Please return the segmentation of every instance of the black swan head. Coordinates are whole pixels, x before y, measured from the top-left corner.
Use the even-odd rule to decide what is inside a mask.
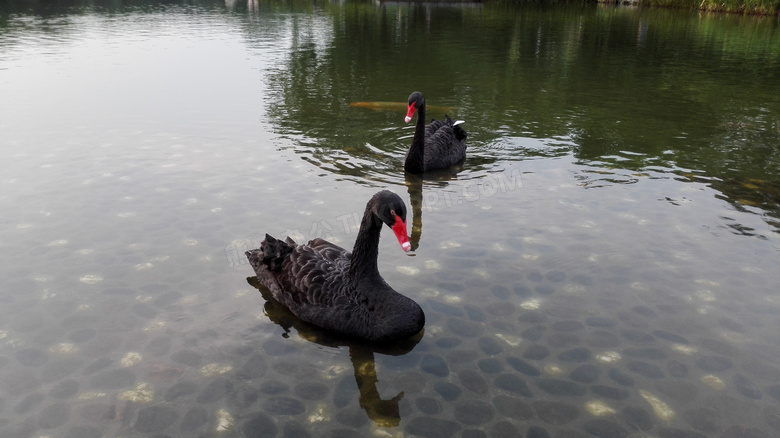
[[[405,122],[410,122],[415,112],[425,105],[425,99],[422,93],[415,91],[409,96],[408,103],[408,109],[407,114],[405,118]]]
[[[407,212],[406,205],[398,195],[388,190],[384,190],[375,194],[369,202],[367,208],[373,213],[373,217],[385,224],[392,230],[403,250],[408,252],[412,247],[407,235],[406,218]]]

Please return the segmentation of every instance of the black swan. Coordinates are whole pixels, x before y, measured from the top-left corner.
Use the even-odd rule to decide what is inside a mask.
[[[445,169],[462,161],[465,157],[466,146],[465,141],[467,134],[459,125],[462,121],[454,122],[446,113],[444,122],[433,119],[429,125],[425,125],[426,108],[424,96],[419,92],[413,92],[408,98],[408,109],[405,121],[410,122],[415,111],[418,113],[414,137],[412,144],[406,156],[404,168],[407,172],[417,174],[432,170]]]
[[[406,232],[406,206],[399,196],[385,189],[375,194],[367,204],[352,253],[327,241],[318,238],[300,246],[288,237],[284,242],[267,235],[260,248],[245,253],[260,282],[270,290],[273,298],[284,305],[301,320],[336,332],[372,341],[393,341],[414,335],[422,330],[425,320],[424,313],[417,303],[395,291],[384,281],[377,269],[378,244],[383,222],[391,228],[404,251],[409,251],[410,245]]]

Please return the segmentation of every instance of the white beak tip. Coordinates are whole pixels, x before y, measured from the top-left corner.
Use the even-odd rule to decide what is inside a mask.
[[[406,123],[410,122],[412,118],[407,116],[406,116],[404,120],[405,120]]]
[[[411,243],[409,242],[405,242],[401,244],[403,250],[406,252],[410,251],[411,247]]]

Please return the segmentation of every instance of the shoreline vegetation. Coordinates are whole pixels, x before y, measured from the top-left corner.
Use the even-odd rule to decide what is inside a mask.
[[[699,10],[703,12],[730,13],[748,15],[756,15],[780,17],[780,0],[497,0],[519,3],[529,2],[538,3],[574,3],[578,2],[607,5],[619,5],[687,10]],[[131,5],[163,3],[204,4],[220,4],[232,6],[243,3],[250,3],[257,4],[267,0],[97,0],[0,0],[0,20],[7,13],[25,9],[33,10],[44,9],[42,10],[62,9],[70,7],[82,7],[105,6],[109,8],[114,8]],[[490,2],[495,0],[367,0],[378,2],[386,1],[417,2]]]
[[[733,13],[751,15],[769,15],[780,16],[780,0],[597,0],[598,3],[605,4],[611,4],[630,5],[648,7],[655,7],[675,9],[689,9],[698,10],[706,12],[712,12]]]

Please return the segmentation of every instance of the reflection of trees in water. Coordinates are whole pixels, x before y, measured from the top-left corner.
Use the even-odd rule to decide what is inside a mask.
[[[371,420],[381,427],[393,427],[398,426],[400,422],[399,403],[405,393],[401,392],[387,400],[383,399],[377,389],[376,385],[379,380],[376,370],[374,357],[375,353],[398,356],[411,352],[423,337],[424,331],[411,338],[391,343],[371,343],[362,340],[349,338],[325,330],[300,320],[295,316],[284,306],[271,297],[270,291],[257,281],[257,277],[248,277],[247,282],[259,290],[266,301],[264,310],[269,319],[283,328],[285,332],[284,336],[289,337],[290,329],[294,328],[300,337],[314,343],[333,348],[348,347],[350,359],[353,366],[354,377],[359,391],[359,404]]]
[[[723,117],[729,121],[716,121],[715,125],[703,123],[678,138],[673,138],[654,120],[648,120],[648,124],[660,134],[655,136],[647,129],[647,135],[637,136],[635,132],[619,127],[594,126],[576,136],[575,156],[581,166],[577,174],[578,183],[586,187],[598,187],[603,185],[636,183],[643,178],[674,178],[682,182],[702,183],[717,191],[716,197],[729,203],[736,211],[758,215],[775,233],[780,232],[780,158],[780,121],[766,116],[753,117],[739,114],[735,108],[727,108]],[[741,224],[734,218],[722,216],[729,230],[737,234],[761,237],[760,231]],[[692,114],[688,119],[709,116]],[[637,145],[637,137],[643,142]],[[630,147],[633,138],[635,147]],[[675,200],[666,198],[674,204]]]
[[[82,30],[77,26],[9,26],[9,22],[26,15],[46,22],[51,16],[66,24],[69,15],[124,13],[119,18],[208,11],[241,28],[248,48],[257,48],[264,57],[268,93],[262,100],[280,135],[291,138],[295,153],[325,171],[365,183],[377,180],[401,184],[401,163],[411,141],[413,127],[402,123],[403,113],[396,110],[372,111],[348,106],[353,101],[404,101],[413,89],[425,92],[430,104],[454,108],[452,115],[465,119],[470,136],[465,172],[483,171],[506,161],[571,154],[587,167],[576,175],[585,186],[635,182],[647,172],[699,175],[738,210],[760,214],[776,230],[780,217],[776,183],[780,177],[780,103],[767,98],[776,89],[776,73],[780,60],[780,46],[775,27],[760,18],[729,16],[698,16],[676,11],[560,6],[546,8],[490,3],[472,7],[391,4],[261,0],[136,1],[67,0],[55,2],[0,2],[0,27],[7,36],[5,49],[13,53],[16,36],[31,32],[51,32],[51,41],[66,41]],[[527,148],[526,139],[546,142],[545,148]]]
[[[372,112],[348,106],[355,101],[402,101],[412,89],[423,90],[433,103],[458,109],[470,133],[466,170],[487,168],[499,161],[526,159],[529,155],[554,156],[566,151],[586,163],[622,174],[609,183],[635,182],[633,174],[656,166],[663,172],[677,172],[682,169],[703,170],[711,178],[772,180],[779,172],[775,165],[762,170],[754,161],[763,161],[761,149],[780,143],[775,121],[763,120],[754,141],[735,144],[726,137],[743,133],[755,117],[744,109],[767,107],[765,87],[771,78],[757,74],[779,58],[778,47],[765,41],[754,45],[744,19],[703,20],[670,11],[633,11],[604,8],[538,8],[488,4],[475,8],[358,4],[329,5],[322,14],[296,17],[290,28],[289,53],[282,68],[270,75],[272,113],[282,134],[299,137],[297,151],[310,162],[334,173],[369,179],[396,175],[411,138],[412,129],[405,129],[396,111]],[[543,139],[565,145],[567,150],[556,148],[530,150],[510,138]],[[730,78],[743,76],[756,79],[740,84],[739,97]],[[778,114],[780,108],[762,108],[765,114]],[[307,30],[313,22],[320,31]],[[761,26],[760,35],[771,30]],[[725,45],[712,45],[713,38]],[[469,25],[452,26],[453,21]]]

